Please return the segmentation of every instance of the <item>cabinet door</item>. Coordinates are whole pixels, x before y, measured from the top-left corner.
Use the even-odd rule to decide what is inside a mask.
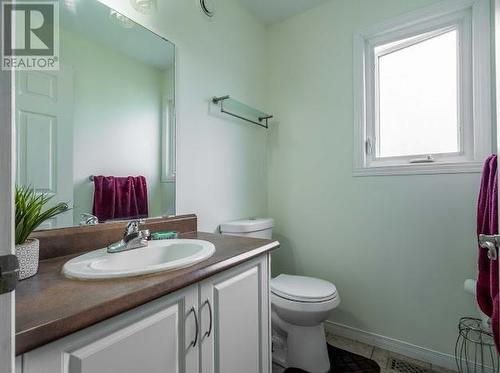
[[[131,373],[145,372],[152,373],[198,373],[198,346],[194,347],[190,345],[197,331],[194,312],[189,311],[197,308],[198,294],[197,285],[145,305],[30,352],[23,356],[23,373]]]
[[[15,360],[15,373],[21,373],[23,372],[22,361],[22,356],[17,356]]]
[[[245,264],[210,278],[200,284],[201,349],[200,353],[202,373],[269,373],[271,362],[270,346],[269,277],[269,259],[267,255],[260,259]]]

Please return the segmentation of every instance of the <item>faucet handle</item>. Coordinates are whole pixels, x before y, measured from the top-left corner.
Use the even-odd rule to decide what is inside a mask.
[[[146,222],[146,220],[144,219],[138,219],[136,220],[132,220],[128,222],[126,227],[124,235],[128,235],[139,232],[139,227],[140,225],[144,225]]]
[[[81,216],[80,225],[97,225],[99,222],[98,217],[89,213],[82,213]]]

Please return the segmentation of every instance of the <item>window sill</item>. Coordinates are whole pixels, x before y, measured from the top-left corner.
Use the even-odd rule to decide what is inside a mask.
[[[481,173],[483,164],[482,162],[472,161],[467,162],[440,163],[439,162],[423,164],[400,164],[380,166],[371,166],[353,169],[353,176],[357,177],[370,176],[386,176],[409,175],[441,174],[473,173]]]

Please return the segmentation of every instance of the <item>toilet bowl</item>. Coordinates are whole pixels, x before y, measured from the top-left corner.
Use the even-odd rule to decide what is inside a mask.
[[[327,373],[330,369],[330,365],[323,322],[331,311],[340,304],[340,298],[336,288],[332,283],[319,279],[310,277],[281,274],[271,280],[271,302],[273,338],[273,361],[286,368],[291,367],[299,368],[311,373]],[[271,239],[274,220],[269,218],[239,220],[222,224],[219,231],[224,234]]]
[[[273,361],[284,367],[295,367],[313,373],[324,373],[330,371],[330,363],[328,355],[325,332],[323,323],[330,312],[340,304],[340,298],[334,285],[326,281],[309,277],[282,274],[271,280],[271,297],[273,336]]]

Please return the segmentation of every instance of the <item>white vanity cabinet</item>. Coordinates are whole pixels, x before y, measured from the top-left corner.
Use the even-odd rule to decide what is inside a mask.
[[[197,372],[198,364],[198,350],[190,345],[196,334],[195,310],[197,309],[198,295],[198,285],[193,285],[180,291],[149,303],[27,353],[22,356],[22,373],[110,373],[114,372],[127,373],[149,372],[153,373],[178,372]]]
[[[29,352],[17,358],[17,372],[28,373],[186,373],[271,373],[270,335],[269,264],[268,254],[258,258],[242,264],[173,293]]]
[[[201,340],[200,355],[202,373],[248,373],[271,372],[270,339],[270,320],[269,315],[270,299],[268,263],[264,259],[256,263],[225,272],[203,281],[200,285]]]
[[[17,356],[15,360],[15,373],[22,373],[22,356]]]

